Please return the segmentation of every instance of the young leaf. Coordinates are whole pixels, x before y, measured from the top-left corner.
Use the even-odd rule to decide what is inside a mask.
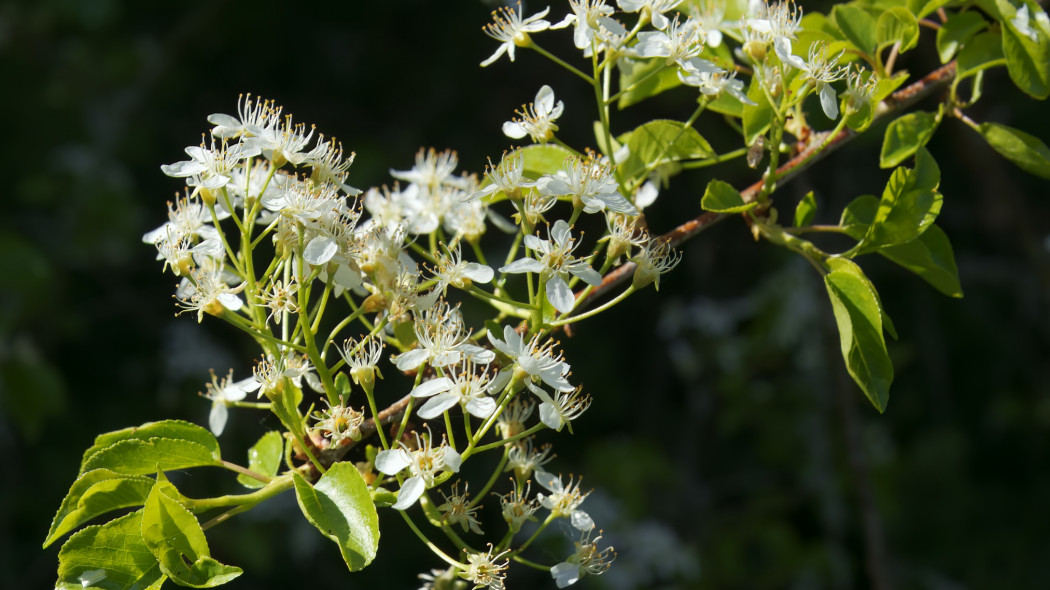
[[[937,128],[939,120],[935,114],[921,111],[907,114],[893,121],[887,126],[880,156],[880,167],[887,168],[896,166],[915,153],[918,148],[925,146]]]
[[[240,568],[224,565],[210,557],[210,551],[203,531],[195,516],[174,499],[164,493],[159,485],[154,487],[146,501],[142,512],[141,531],[142,539],[149,551],[159,563],[161,571],[179,585],[201,588],[209,588],[226,583],[243,573]]]
[[[87,527],[71,536],[59,551],[58,580],[55,587],[62,590],[83,590],[85,581],[94,581],[93,587],[117,590],[157,590],[166,578],[160,569],[158,562],[146,546],[140,532],[143,511],[139,510],[101,525]]]
[[[1013,20],[1016,10],[1007,0],[996,0],[1002,15],[1002,49],[1007,61],[1007,66],[1010,77],[1022,91],[1037,99],[1046,99],[1050,94],[1050,39],[1045,35],[1036,34],[1036,40],[1031,39],[1025,32],[1018,29]]]
[[[745,202],[739,192],[729,184],[716,179],[709,183],[701,202],[701,207],[705,210],[720,213],[742,213],[757,206],[758,202]]]
[[[944,294],[953,297],[963,297],[953,252],[950,242],[942,230],[934,224],[929,226],[919,237],[907,243],[880,248],[876,251],[884,257],[914,273]],[[840,224],[849,236],[859,240],[865,235],[878,209],[879,201],[875,196],[867,195],[853,200],[843,212]]]
[[[854,250],[854,254],[869,252],[882,247],[909,242],[919,236],[936,218],[940,211],[943,197],[936,189],[940,179],[940,173],[936,163],[924,147],[917,150],[915,168],[911,170],[901,167],[895,170],[885,188],[873,221],[864,237]]]
[[[964,44],[957,57],[957,78],[962,79],[991,67],[1004,58],[1001,35],[998,31],[987,31],[977,34]]]
[[[617,105],[620,110],[670,89],[682,85],[675,67],[668,67],[664,59],[635,60],[631,59],[624,59],[618,62],[620,73],[620,81],[619,88],[626,89],[624,93],[620,95]]]
[[[156,437],[189,441],[205,447],[215,460],[220,460],[219,443],[213,434],[206,429],[195,424],[179,420],[167,420],[163,421],[147,423],[137,427],[133,427],[99,435],[95,439],[94,444],[83,455],[81,466],[81,473],[86,471],[85,466],[94,454],[121,441],[130,440],[148,440]]]
[[[523,156],[524,162],[524,176],[534,180],[538,179],[544,174],[554,174],[561,170],[566,159],[573,157],[573,152],[559,145],[553,144],[524,146],[518,150]]]
[[[916,19],[920,19],[949,3],[952,0],[907,0],[908,9],[913,13]]]
[[[844,37],[854,44],[862,53],[870,57],[877,45],[877,20],[871,13],[853,3],[835,5],[831,13],[831,17],[835,24],[842,33]]]
[[[877,44],[880,49],[898,42],[902,43],[899,52],[903,53],[915,47],[918,41],[919,33],[918,24],[915,16],[906,8],[898,6],[883,12],[878,19],[876,29],[876,36]]]
[[[367,566],[375,557],[379,540],[378,517],[375,506],[366,484],[353,463],[341,462],[335,464],[312,486],[297,473],[292,473],[297,500],[307,520],[326,536],[337,544],[350,571],[357,571]]]
[[[757,77],[752,77],[747,95],[758,106],[744,105],[743,110],[742,122],[745,143],[750,146],[758,136],[764,134],[771,124],[773,119],[773,109],[766,96]]]
[[[962,45],[966,44],[971,37],[989,25],[979,11],[970,11],[952,14],[948,19],[937,31],[936,42],[938,53],[942,63],[949,62]]]
[[[943,294],[952,297],[961,298],[963,294],[951,244],[946,234],[937,225],[931,225],[916,239],[906,243],[882,248],[877,252],[897,264],[913,272]]]
[[[214,466],[222,464],[211,449],[198,443],[183,439],[153,437],[147,440],[137,439],[122,440],[101,449],[91,455],[82,466],[82,472],[98,469],[108,469],[122,474],[133,475],[145,475],[168,470],[204,466]]]
[[[707,158],[713,156],[714,152],[709,143],[692,127],[684,127],[684,123],[668,120],[653,120],[618,138],[620,142],[628,146],[630,150],[628,157],[620,166],[620,170],[625,178],[636,179],[651,167],[666,163],[684,160]]]
[[[1000,154],[1024,170],[1032,174],[1043,178],[1050,179],[1050,149],[1042,140],[1017,129],[995,123],[982,123],[978,130],[991,147]]]
[[[274,477],[280,466],[284,442],[284,440],[279,431],[270,431],[263,435],[248,451],[248,469],[265,476]],[[247,488],[255,489],[263,487],[264,483],[241,473],[236,480]]]
[[[807,226],[811,224],[816,212],[816,203],[813,191],[809,191],[800,201],[796,207],[794,215],[794,226],[797,227]]]
[[[833,258],[828,261],[832,271],[825,275],[825,282],[840,335],[840,347],[849,373],[878,411],[883,412],[888,401],[889,388],[893,378],[893,368],[887,352],[883,334],[882,309],[873,286],[855,264],[845,259]]]
[[[47,547],[60,537],[99,515],[122,508],[142,505],[155,483],[152,478],[143,476],[130,476],[117,473],[107,469],[97,469],[80,475],[74,483],[60,505],[43,546]]]

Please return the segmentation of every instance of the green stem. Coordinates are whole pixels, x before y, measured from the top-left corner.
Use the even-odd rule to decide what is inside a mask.
[[[465,570],[469,567],[457,561],[449,556],[426,537],[415,524],[406,512],[402,510],[397,511],[420,540],[432,551],[444,561],[450,565],[459,569]]]
[[[246,468],[228,461],[222,460],[221,462],[222,466],[230,470],[246,476],[264,483],[269,483],[273,478],[257,473]]]
[[[529,43],[526,47],[533,49],[545,57],[589,83],[593,83],[593,78],[588,76],[578,69],[564,61],[540,46],[530,39]]]
[[[682,169],[694,169],[707,167],[744,156],[748,153],[749,148],[743,147],[711,158],[681,163]]]
[[[473,501],[470,502],[468,506],[468,510],[477,506],[493,486],[498,478],[503,472],[509,456],[509,448],[505,447],[503,454],[498,464],[490,477],[482,489],[478,492]]]
[[[591,317],[608,309],[624,300],[629,295],[634,292],[635,288],[633,283],[619,295],[615,298],[598,307],[583,313],[564,319],[555,321],[550,324],[553,327],[569,324]]]

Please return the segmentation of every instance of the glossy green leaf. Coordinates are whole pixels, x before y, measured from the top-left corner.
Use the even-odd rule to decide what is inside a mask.
[[[92,581],[90,587],[108,590],[154,590],[160,587],[166,579],[153,555],[146,546],[141,534],[141,526],[143,511],[139,510],[111,521],[103,525],[89,526],[73,534],[59,551],[58,580],[55,587],[62,590],[82,590],[85,586],[84,581]]]
[[[995,65],[1004,58],[1002,48],[1001,34],[996,31],[988,31],[977,34],[964,44],[957,57],[957,78],[961,79],[968,77]]]
[[[296,496],[301,509],[309,522],[338,545],[345,562],[351,571],[357,571],[367,566],[375,557],[379,540],[378,517],[375,506],[367,486],[357,468],[350,462],[341,462],[335,464],[312,486],[297,473],[293,473]]]
[[[876,17],[866,10],[853,3],[835,5],[831,12],[831,19],[845,38],[851,42],[863,53],[869,55],[873,54],[877,45],[877,22]]]
[[[936,163],[923,147],[916,152],[916,164],[914,170],[900,167],[895,170],[885,188],[873,221],[864,237],[854,250],[854,254],[868,252],[887,246],[909,242],[919,236],[936,218],[940,211],[943,199],[941,194],[936,190],[940,179],[940,173]]]
[[[886,168],[897,166],[915,153],[918,148],[925,146],[937,128],[939,120],[935,114],[921,111],[907,114],[892,121],[886,128],[880,156],[880,166]]]
[[[224,584],[240,575],[242,569],[222,564],[210,557],[210,551],[203,531],[195,516],[177,501],[164,492],[162,486],[158,485],[151,492],[144,505],[141,526],[142,539],[150,552],[160,564],[161,571],[179,585],[197,588],[209,588]]]
[[[83,474],[78,477],[63,500],[43,544],[45,548],[62,536],[90,520],[105,513],[115,510],[143,504],[155,482],[153,478],[142,476],[131,476],[117,473],[107,469],[96,469]]]
[[[859,268],[851,261],[839,258],[829,259],[830,271],[824,278],[840,335],[840,347],[848,372],[877,410],[881,412],[885,410],[893,377],[893,367],[888,355],[883,334],[883,311],[874,287]]]
[[[222,463],[208,447],[188,440],[155,437],[147,440],[137,439],[122,440],[99,450],[91,455],[82,466],[82,472],[98,469],[108,469],[122,474],[135,475],[145,475],[168,470],[204,466],[216,466]]]
[[[757,137],[765,133],[769,128],[773,120],[773,108],[770,104],[757,77],[752,77],[747,95],[758,106],[747,105],[743,106],[742,124],[745,136],[744,140],[747,145],[752,145]]]
[[[133,440],[145,441],[154,438],[161,438],[179,440],[195,443],[206,448],[209,454],[216,460],[220,459],[219,443],[213,434],[206,429],[195,424],[179,420],[167,420],[163,421],[147,423],[137,427],[133,427],[103,434],[97,436],[92,447],[86,450],[83,456],[81,466],[81,473],[85,472],[89,461],[94,455],[122,441]]]
[[[1038,32],[1039,27],[1034,18],[1029,21],[1029,25],[1035,33],[1035,39],[1030,38],[1024,31],[1020,31],[1013,21],[1016,10],[1007,0],[996,0],[1003,17],[1002,24],[1002,47],[1010,77],[1022,91],[1037,99],[1046,99],[1050,94],[1050,37]]]
[[[739,192],[733,187],[727,183],[716,179],[709,182],[700,206],[705,210],[720,213],[742,213],[757,206],[758,202],[745,202]]]
[[[1050,179],[1050,148],[1040,139],[1017,129],[1008,126],[995,123],[982,123],[979,127],[979,131],[991,147],[997,152],[1024,170],[1032,174],[1043,178]]]
[[[538,179],[544,174],[554,174],[563,169],[564,160],[575,156],[570,150],[555,144],[544,144],[542,145],[532,145],[521,148],[516,151],[521,153],[524,161],[524,170],[523,175],[527,178],[534,180]]]
[[[978,10],[952,14],[944,24],[938,29],[936,37],[936,44],[941,62],[946,63],[950,61],[964,44],[976,34],[987,27],[988,23]]]
[[[917,275],[942,293],[952,297],[963,297],[962,290],[951,244],[944,232],[934,224],[929,226],[918,238],[906,243],[880,248],[877,253]],[[851,237],[860,240],[865,234],[878,209],[879,199],[871,195],[866,195],[853,200],[843,212],[840,224]]]
[[[248,469],[261,475],[274,478],[279,468],[283,454],[284,439],[279,431],[270,431],[263,435],[248,451]],[[236,480],[247,488],[255,489],[263,487],[264,483],[241,473]]]
[[[930,225],[918,238],[907,243],[881,248],[878,253],[897,264],[913,272],[939,291],[948,296],[958,298],[963,296],[957,268],[951,244],[946,234],[937,225]]]
[[[952,1],[953,0],[907,0],[907,6],[917,19],[921,19]]]
[[[794,226],[798,227],[811,225],[816,212],[816,203],[813,190],[805,194],[796,207],[794,214]]]
[[[901,43],[899,52],[903,53],[915,47],[919,37],[919,29],[916,17],[905,7],[894,7],[879,15],[876,27],[876,40],[879,48],[887,47],[897,42]]]
[[[642,125],[618,138],[621,143],[627,145],[630,151],[626,160],[620,164],[620,171],[625,179],[637,179],[646,175],[646,171],[663,164],[713,157],[714,152],[709,143],[692,127],[683,127],[684,123],[668,120],[653,120]]]
[[[681,82],[677,74],[677,67],[667,67],[666,60],[662,59],[635,60],[631,59],[622,59],[618,63],[620,74],[620,83],[619,88],[626,89],[620,96],[617,104],[618,108],[623,109],[670,89],[680,86]]]

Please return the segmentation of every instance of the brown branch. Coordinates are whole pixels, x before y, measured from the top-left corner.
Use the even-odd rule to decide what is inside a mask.
[[[903,110],[940,89],[954,78],[956,71],[955,61],[952,61],[912,84],[894,93],[879,105],[874,118],[880,118]],[[777,184],[789,181],[812,164],[839,148],[859,133],[846,128],[828,141],[828,132],[815,134],[805,149],[777,169]],[[668,240],[675,246],[692,238],[708,227],[730,216],[729,215],[706,212],[678,226],[658,238]],[[577,309],[585,308],[595,300],[632,277],[637,266],[632,262],[626,262],[607,274],[600,285],[585,295],[577,293],[578,302]],[[740,192],[745,202],[752,202],[762,187],[764,181],[760,180]]]

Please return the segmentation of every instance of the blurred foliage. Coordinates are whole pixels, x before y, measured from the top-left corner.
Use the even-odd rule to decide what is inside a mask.
[[[644,293],[564,341],[576,375],[596,401],[550,468],[566,472],[578,465],[597,489],[587,505],[621,555],[611,571],[584,588],[1042,588],[1049,585],[1050,475],[1044,468],[1050,429],[1050,273],[1048,184],[1013,168],[962,125],[945,125],[929,145],[943,164],[945,207],[939,222],[954,244],[966,298],[952,301],[881,259],[865,262],[901,335],[889,348],[898,372],[887,414],[877,416],[843,372],[821,283],[811,269],[753,242],[740,222],[724,222],[688,244],[682,266],[665,279],[660,295]],[[139,236],[159,224],[176,187],[157,167],[181,159],[183,146],[197,143],[207,113],[231,111],[240,91],[271,97],[359,152],[349,181],[360,188],[388,182],[387,168],[407,168],[420,145],[459,149],[463,168],[478,171],[508,145],[498,127],[546,81],[576,117],[589,92],[531,53],[482,71],[476,63],[492,52],[492,41],[479,32],[491,8],[480,3],[215,1],[175,5],[106,0],[43,0],[0,5],[0,62],[8,84],[0,99],[5,125],[4,160],[12,166],[0,216],[0,439],[7,483],[0,492],[0,588],[47,587],[53,580],[57,549],[39,550],[55,508],[75,473],[80,452],[97,433],[170,416],[204,422],[209,404],[197,397],[210,369],[245,372],[251,360],[231,333],[172,315],[171,288]],[[351,581],[337,552],[301,518],[289,494],[214,530],[214,554],[248,572],[232,588],[347,585]],[[887,175],[876,166],[882,129],[876,129],[776,193],[784,212],[814,189],[820,213],[838,210],[864,186],[880,186]],[[354,583],[413,587],[416,564],[439,565],[384,512],[379,557]],[[1003,122],[1050,140],[1044,106],[1013,91],[1003,70],[986,80],[987,112],[970,113],[976,120]],[[707,178],[696,177],[664,194],[649,223],[660,231],[696,213]],[[223,439],[224,455],[241,457],[263,427],[236,412]],[[937,67],[931,32],[925,31],[904,65],[918,73]],[[186,491],[224,489],[201,473],[172,475]],[[652,105],[673,114],[692,98],[667,92]],[[737,187],[755,177],[743,166],[719,172]],[[525,573],[511,587],[550,583]],[[717,122],[706,136],[720,148]]]

